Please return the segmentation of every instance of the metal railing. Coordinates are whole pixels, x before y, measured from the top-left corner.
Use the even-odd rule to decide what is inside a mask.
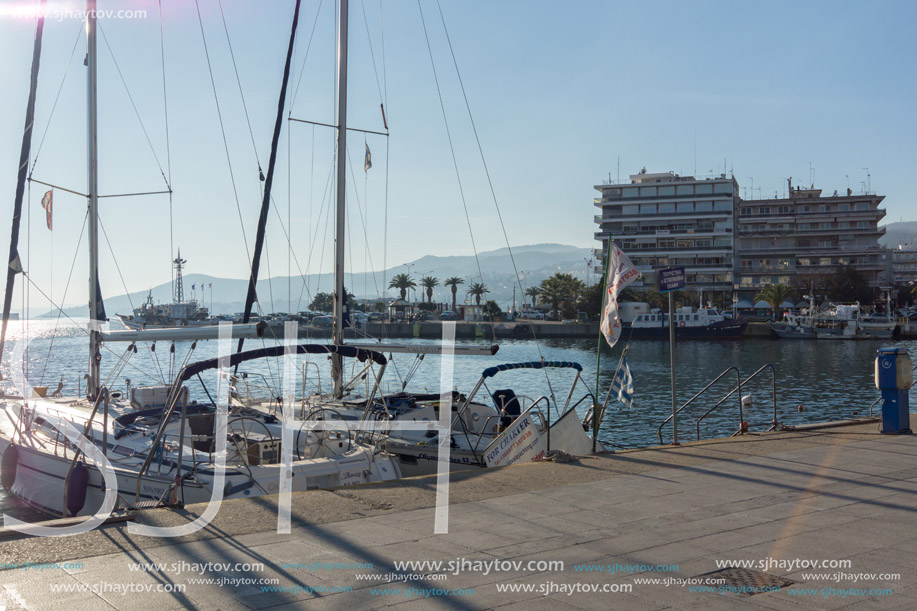
[[[746,432],[741,393],[742,386],[746,385],[765,370],[770,368],[772,375],[772,392],[773,414],[773,421],[771,426],[767,431],[772,431],[777,429],[778,425],[776,401],[776,375],[774,366],[771,364],[765,364],[743,381],[738,384],[737,387],[724,396],[720,401],[704,414],[697,419],[696,426],[697,439],[700,440],[700,422],[727,400],[732,395],[737,393],[739,397],[740,428],[733,436]]]
[[[677,408],[675,412],[667,417],[657,428],[657,434],[660,444],[663,444],[662,435],[662,431],[663,427],[708,390],[717,382],[726,376],[729,372],[734,371],[736,376],[737,384],[737,389],[741,391],[741,384],[740,373],[737,367],[731,366],[719,374],[715,379],[710,382],[686,402]],[[741,394],[740,395],[739,403],[740,415],[742,414]],[[717,406],[725,400],[724,397]]]

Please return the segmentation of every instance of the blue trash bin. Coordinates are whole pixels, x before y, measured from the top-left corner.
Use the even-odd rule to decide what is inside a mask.
[[[910,424],[908,391],[913,384],[913,365],[906,348],[880,348],[875,363],[875,385],[881,391],[882,401],[882,424],[881,433],[886,434],[902,434],[911,433]]]

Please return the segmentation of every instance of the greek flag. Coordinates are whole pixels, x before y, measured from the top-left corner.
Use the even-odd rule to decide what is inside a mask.
[[[626,360],[626,358],[622,358],[621,366],[616,373],[610,389],[610,394],[615,394],[624,407],[631,408],[633,399],[633,377]]]

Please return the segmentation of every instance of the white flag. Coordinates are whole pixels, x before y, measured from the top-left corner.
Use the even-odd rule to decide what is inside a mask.
[[[371,152],[369,148],[367,143],[365,146],[364,172],[368,172],[368,170],[372,167],[372,163]]]
[[[615,244],[611,242],[605,263],[608,281],[606,288],[605,307],[601,321],[600,329],[610,346],[614,346],[621,334],[621,324],[618,315],[617,299],[621,291],[640,276],[640,272],[636,269],[630,260]]]

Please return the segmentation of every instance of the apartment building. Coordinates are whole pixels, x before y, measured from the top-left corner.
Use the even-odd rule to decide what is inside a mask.
[[[909,245],[900,245],[895,249],[891,251],[893,274],[893,279],[895,283],[911,283],[917,281],[917,246]]]
[[[711,178],[699,178],[672,173],[647,173],[644,168],[639,174],[630,175],[629,182],[609,182],[594,186],[602,195],[593,202],[602,212],[594,218],[599,228],[594,237],[602,244],[597,253],[601,260],[610,239],[614,240],[628,255],[644,276],[643,281],[630,285],[637,291],[656,289],[656,270],[669,267],[685,267],[687,290],[703,294],[703,299],[712,299],[711,293],[731,295],[734,287],[735,247],[735,214],[738,186],[733,177],[724,174]]]
[[[608,181],[594,187],[602,195],[593,201],[602,213],[594,217],[598,227],[595,237],[602,247],[596,251],[601,260],[610,238],[618,244],[644,274],[644,281],[630,285],[638,291],[656,289],[656,270],[680,265],[686,268],[687,290],[701,294],[704,300],[720,297],[726,303],[736,299],[752,299],[764,285],[782,283],[798,289],[803,293],[825,287],[826,278],[842,265],[854,266],[876,289],[893,281],[891,253],[877,242],[886,230],[877,224],[887,213],[879,207],[885,196],[870,194],[823,195],[820,189],[789,188],[790,197],[779,199],[741,200],[735,178],[725,175],[702,179],[672,173],[648,173],[644,170],[623,182]],[[913,253],[912,269],[917,268],[917,253]]]
[[[852,266],[865,276],[871,285],[877,288],[891,284],[889,251],[877,243],[886,230],[877,224],[887,213],[879,207],[885,197],[872,194],[853,194],[849,191],[844,195],[823,196],[820,189],[794,187],[789,183],[789,197],[779,199],[739,200],[737,215],[737,292],[740,298],[751,299],[762,286],[779,283],[794,287],[803,293],[825,287],[826,279],[842,265]]]

